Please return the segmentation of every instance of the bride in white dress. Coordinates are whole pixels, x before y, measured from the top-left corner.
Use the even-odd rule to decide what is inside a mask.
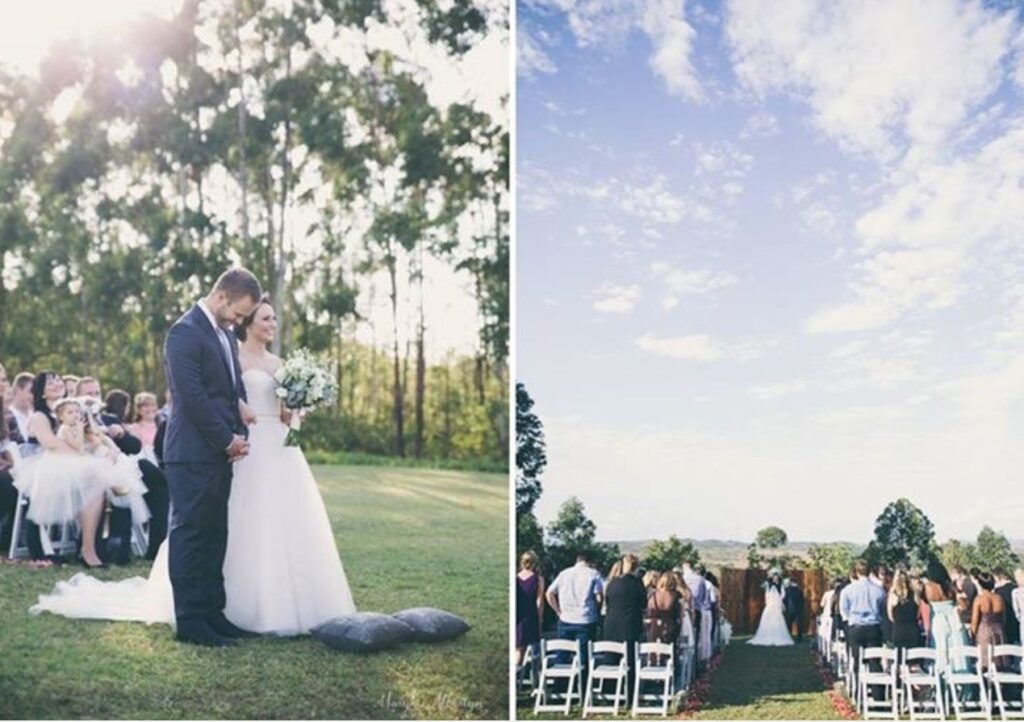
[[[772,577],[766,585],[765,592],[765,607],[762,613],[758,628],[754,637],[748,641],[748,644],[763,646],[790,646],[794,644],[784,617],[784,612],[781,582],[776,577]]]
[[[276,332],[276,316],[270,303],[265,299],[240,327],[242,379],[257,422],[249,427],[251,448],[249,455],[235,464],[229,505],[228,542],[223,570],[226,596],[225,616],[238,627],[258,633],[287,636],[307,633],[311,628],[334,617],[356,611],[326,511],[315,480],[300,448],[283,445],[288,429],[275,392],[274,371],[281,362],[265,348]],[[31,613],[47,611],[69,617],[175,624],[173,597],[169,578],[167,544],[163,542],[148,578],[137,577],[115,582],[103,582],[82,573],[58,584],[51,594],[41,596]]]

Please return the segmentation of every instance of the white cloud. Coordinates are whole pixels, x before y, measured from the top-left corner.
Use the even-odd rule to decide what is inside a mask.
[[[626,212],[639,217],[650,223],[667,224],[676,224],[689,217],[699,220],[708,220],[711,212],[701,204],[689,201],[685,197],[669,188],[667,176],[658,174],[647,185],[617,184],[613,194],[611,186],[602,186],[591,192],[596,197],[607,195],[617,198],[620,208]]]
[[[603,313],[625,314],[632,311],[641,297],[641,288],[637,285],[624,286],[611,283],[606,283],[594,292],[593,309]]]
[[[822,236],[831,236],[837,229],[838,222],[834,214],[823,204],[819,202],[813,202],[801,211],[800,216],[801,224],[806,231],[813,235]]]
[[[747,392],[756,398],[763,400],[775,400],[787,396],[799,393],[806,390],[806,386],[805,382],[798,380],[793,381],[781,382],[772,384],[760,385],[748,387]]]
[[[696,33],[685,17],[686,0],[541,0],[540,4],[555,8],[565,13],[569,27],[580,47],[603,47],[615,49],[623,45],[632,31],[640,31],[646,34],[654,49],[648,63],[655,75],[663,80],[670,93],[692,100],[700,100],[704,94],[692,62],[693,46]]]
[[[517,73],[525,77],[531,77],[539,73],[544,73],[548,74],[556,72],[557,68],[553,61],[536,40],[523,26],[518,27],[516,43],[517,49],[516,67]]]
[[[693,143],[697,174],[721,175],[730,178],[744,178],[753,165],[754,157],[744,152],[728,141],[721,141],[709,143],[698,142]]]
[[[912,145],[937,151],[970,110],[998,87],[1001,79],[1001,62],[1009,50],[1014,24],[1013,13],[998,14],[979,3],[962,0],[802,0],[774,4],[768,13],[760,0],[734,0],[729,7],[727,27],[735,72],[746,86],[759,94],[783,90],[806,100],[813,110],[815,125],[840,143],[888,158]]]
[[[661,303],[663,309],[669,310],[677,306],[681,295],[695,295],[709,293],[736,284],[736,277],[726,272],[703,269],[688,269],[678,268],[664,262],[656,262],[651,265],[650,269],[653,276],[664,285],[666,291]]]
[[[677,359],[701,362],[710,362],[718,360],[724,356],[724,351],[720,344],[708,336],[700,334],[676,337],[658,338],[649,335],[645,335],[636,339],[635,343],[639,348],[657,355]]]
[[[687,23],[684,13],[685,0],[647,0],[642,19],[642,27],[650,37],[655,49],[649,63],[656,75],[663,79],[670,94],[699,102],[703,97],[703,91],[691,58],[696,31]]]
[[[1018,119],[1003,135],[989,142],[971,157],[940,163],[925,164],[905,176],[875,207],[857,219],[856,230],[861,239],[861,260],[850,286],[856,299],[818,312],[807,321],[804,329],[811,333],[843,332],[883,327],[909,313],[931,312],[954,305],[971,285],[971,278],[980,266],[1001,264],[997,251],[1014,246],[1024,234],[1024,140],[1024,119]]]
[[[757,137],[771,137],[779,133],[779,128],[778,121],[775,115],[765,111],[760,111],[748,117],[740,133],[740,139],[747,139]]]

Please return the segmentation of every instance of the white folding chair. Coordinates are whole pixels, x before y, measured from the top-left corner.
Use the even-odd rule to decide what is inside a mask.
[[[901,697],[904,708],[908,711],[911,720],[924,719],[946,719],[940,675],[940,661],[935,648],[917,647],[903,650],[900,669]]]
[[[535,699],[534,712],[563,712],[566,716],[570,714],[573,701],[579,701],[582,697],[582,675],[579,643],[572,640],[541,640],[541,669],[537,687],[534,691]],[[559,692],[557,688],[563,681],[566,685],[564,692]],[[567,654],[569,661],[564,661]]]
[[[633,716],[641,714],[660,714],[667,717],[670,702],[673,695],[674,683],[674,645],[666,643],[652,642],[636,643],[635,650],[635,682],[632,712]],[[642,693],[644,682],[658,685],[659,693]],[[654,702],[645,706],[644,702]]]
[[[996,706],[1002,719],[1024,719],[1024,645],[994,645],[989,648],[989,662],[986,676],[995,696]],[[1015,685],[1014,697],[1008,697],[1003,690],[1004,685]],[[996,659],[1002,659],[1003,669],[997,669]]]
[[[872,647],[870,648],[860,648],[860,653],[858,677],[859,697],[863,719],[899,719],[897,684],[897,670],[898,662],[896,650],[883,647]],[[868,665],[873,661],[877,661],[882,667],[881,671],[872,671]],[[880,688],[884,696],[877,700],[872,693],[872,688]]]
[[[534,660],[533,645],[528,645],[523,656],[522,664],[518,666],[516,679],[517,683],[517,690],[532,693],[535,687]]]
[[[588,713],[608,713],[617,715],[620,705],[626,705],[626,693],[628,685],[628,644],[624,642],[600,641],[589,643],[588,674],[582,717],[586,717]],[[598,655],[617,655],[617,661],[613,663],[598,662]],[[610,695],[605,691],[606,683],[614,683],[614,692]],[[607,703],[611,696],[611,704]]]
[[[980,669],[981,656],[978,648],[973,646],[960,646],[947,649],[948,660],[943,671],[943,678],[956,720],[971,719],[991,720],[991,711],[987,693],[985,680]],[[970,699],[968,693],[973,689],[977,689],[977,699]]]

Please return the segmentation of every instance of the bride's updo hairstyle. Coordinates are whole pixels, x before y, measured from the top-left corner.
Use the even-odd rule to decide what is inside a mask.
[[[251,313],[247,316],[238,324],[234,327],[234,332],[239,341],[244,342],[247,337],[249,328],[255,320],[255,317],[261,306],[266,305],[272,305],[271,296],[267,293],[263,293],[259,298],[258,303]]]

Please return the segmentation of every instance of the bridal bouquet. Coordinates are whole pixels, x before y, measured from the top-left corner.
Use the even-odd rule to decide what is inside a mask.
[[[338,390],[335,378],[328,367],[316,362],[307,350],[299,350],[288,357],[275,373],[274,377],[278,383],[276,394],[286,408],[293,411],[289,425],[289,431],[285,444],[293,447],[298,444],[302,412],[333,403],[337,395]]]

